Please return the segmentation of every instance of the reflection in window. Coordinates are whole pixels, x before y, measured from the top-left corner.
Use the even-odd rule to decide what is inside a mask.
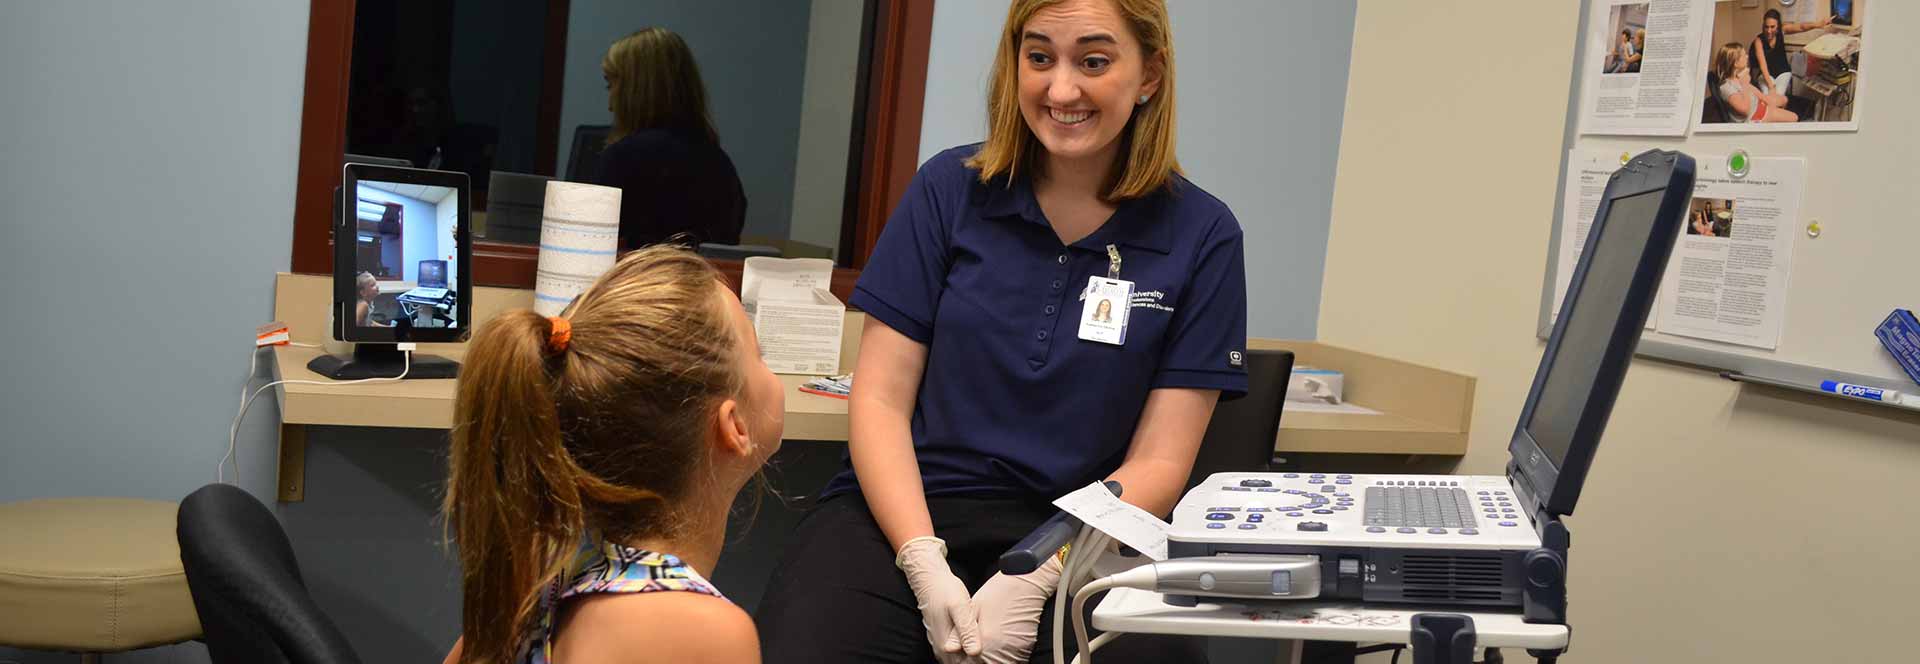
[[[537,242],[546,179],[605,182],[607,161],[622,156],[605,139],[618,131],[601,62],[615,42],[646,27],[662,27],[682,37],[705,83],[709,118],[738,187],[710,187],[698,197],[708,203],[684,212],[649,203],[657,214],[685,226],[684,216],[717,217],[721,231],[706,238],[761,246],[781,255],[835,257],[840,241],[865,5],[864,0],[738,0],[703,2],[634,2],[630,0],[574,0],[555,6],[528,0],[359,0],[356,5],[346,152],[467,173],[475,190],[474,232],[482,241]],[[693,148],[677,154],[670,144],[632,152],[643,167],[663,171],[673,159],[684,159],[674,171],[718,170],[711,155]],[[680,185],[670,181],[649,186],[634,199],[653,201]],[[727,189],[735,189],[745,206],[734,212]]]

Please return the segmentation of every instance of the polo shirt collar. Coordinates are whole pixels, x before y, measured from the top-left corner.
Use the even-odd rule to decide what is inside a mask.
[[[1095,232],[1074,244],[1079,247],[1098,249],[1108,243],[1144,249],[1163,254],[1171,252],[1177,220],[1167,218],[1173,208],[1171,200],[1175,194],[1171,190],[1181,186],[1183,180],[1177,175],[1173,175],[1167,186],[1144,197],[1122,202],[1112,217]],[[1029,177],[998,178],[986,185],[988,195],[982,207],[983,216],[989,218],[1020,219],[1051,230],[1033,192]]]

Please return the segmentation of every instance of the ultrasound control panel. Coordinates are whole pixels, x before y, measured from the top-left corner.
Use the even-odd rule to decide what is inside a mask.
[[[1539,545],[1532,524],[1505,476],[1467,476],[1368,475],[1344,473],[1223,473],[1214,475],[1187,494],[1174,511],[1170,541],[1198,541],[1256,546],[1265,543],[1340,545],[1369,547],[1528,548]]]

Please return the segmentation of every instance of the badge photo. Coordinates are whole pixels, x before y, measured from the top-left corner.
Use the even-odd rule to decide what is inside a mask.
[[[1116,345],[1124,344],[1133,285],[1130,281],[1091,277],[1082,306],[1079,334],[1080,339]]]

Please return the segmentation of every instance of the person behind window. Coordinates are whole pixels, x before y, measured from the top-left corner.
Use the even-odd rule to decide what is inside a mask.
[[[601,64],[614,123],[601,163],[600,184],[622,189],[619,241],[621,250],[630,250],[684,235],[693,243],[739,244],[747,203],[735,165],[722,149],[709,112],[706,91],[691,50],[680,36],[664,28],[649,27],[617,40],[606,53]]]
[[[719,273],[703,259],[678,247],[655,247],[626,255],[557,318],[522,309],[499,314],[475,334],[457,388],[444,516],[462,565],[462,636],[445,660],[448,664],[583,662],[759,662],[758,640],[750,617],[706,580],[724,545],[727,517],[737,495],[781,444],[785,389],[761,359],[752,324]]]
[[[1798,121],[1797,115],[1785,108],[1787,101],[1786,96],[1776,93],[1763,93],[1749,82],[1748,49],[1737,42],[1729,42],[1720,47],[1714,59],[1714,72],[1722,79],[1717,92],[1729,109],[1736,122],[1759,123],[1789,123]]]

